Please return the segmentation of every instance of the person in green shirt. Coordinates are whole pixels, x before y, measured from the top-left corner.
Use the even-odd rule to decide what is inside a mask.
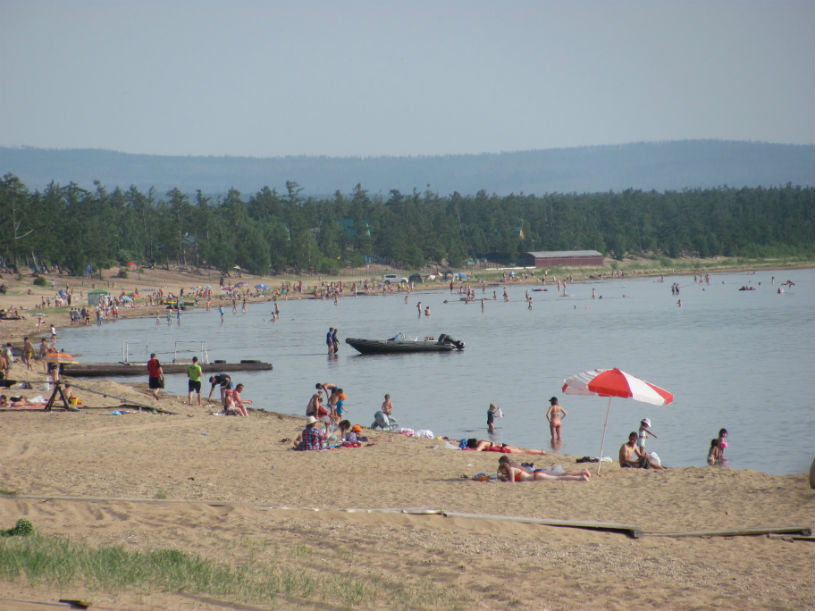
[[[188,405],[192,405],[192,400],[193,392],[197,393],[198,406],[201,407],[201,385],[202,369],[198,362],[198,358],[193,356],[192,364],[187,367],[188,381]]]

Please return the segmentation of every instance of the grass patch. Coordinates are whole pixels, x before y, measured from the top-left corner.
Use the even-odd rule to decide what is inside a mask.
[[[10,496],[12,497],[17,495],[17,492],[13,490],[2,488],[0,488],[0,495],[5,496]]]
[[[108,591],[132,590],[142,592],[190,593],[220,597],[234,602],[261,603],[273,608],[336,606],[347,609],[381,607],[400,609],[460,608],[468,606],[463,600],[455,600],[455,593],[448,588],[440,588],[428,580],[417,582],[404,581],[396,582],[376,576],[362,578],[340,572],[318,570],[285,564],[285,559],[270,566],[253,560],[235,567],[172,549],[161,549],[147,552],[129,551],[119,546],[95,548],[63,538],[45,537],[33,532],[31,536],[0,539],[0,580],[9,581],[23,578],[33,585],[56,585],[60,587],[79,584]]]
[[[167,492],[166,491],[162,489],[158,489],[154,496],[155,499],[163,500],[168,498]]]

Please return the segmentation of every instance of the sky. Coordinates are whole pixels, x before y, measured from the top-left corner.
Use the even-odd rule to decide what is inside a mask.
[[[691,139],[723,139],[798,144],[815,144],[815,3],[811,0],[267,0],[0,0],[0,146],[51,148],[95,148],[143,154],[272,157],[306,154],[345,157],[469,154]]]

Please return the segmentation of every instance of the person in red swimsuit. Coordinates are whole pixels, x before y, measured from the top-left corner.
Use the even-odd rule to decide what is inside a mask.
[[[497,472],[498,478],[503,481],[513,482],[536,481],[553,481],[557,480],[570,481],[588,481],[591,476],[589,470],[585,468],[582,472],[549,473],[542,470],[529,471],[517,463],[510,460],[508,456],[503,456],[499,458],[499,464]]]

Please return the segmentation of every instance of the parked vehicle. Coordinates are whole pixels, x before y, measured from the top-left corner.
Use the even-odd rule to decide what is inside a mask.
[[[399,276],[396,274],[383,274],[383,280],[385,284],[399,284],[403,283],[406,284],[409,282],[407,278]]]

